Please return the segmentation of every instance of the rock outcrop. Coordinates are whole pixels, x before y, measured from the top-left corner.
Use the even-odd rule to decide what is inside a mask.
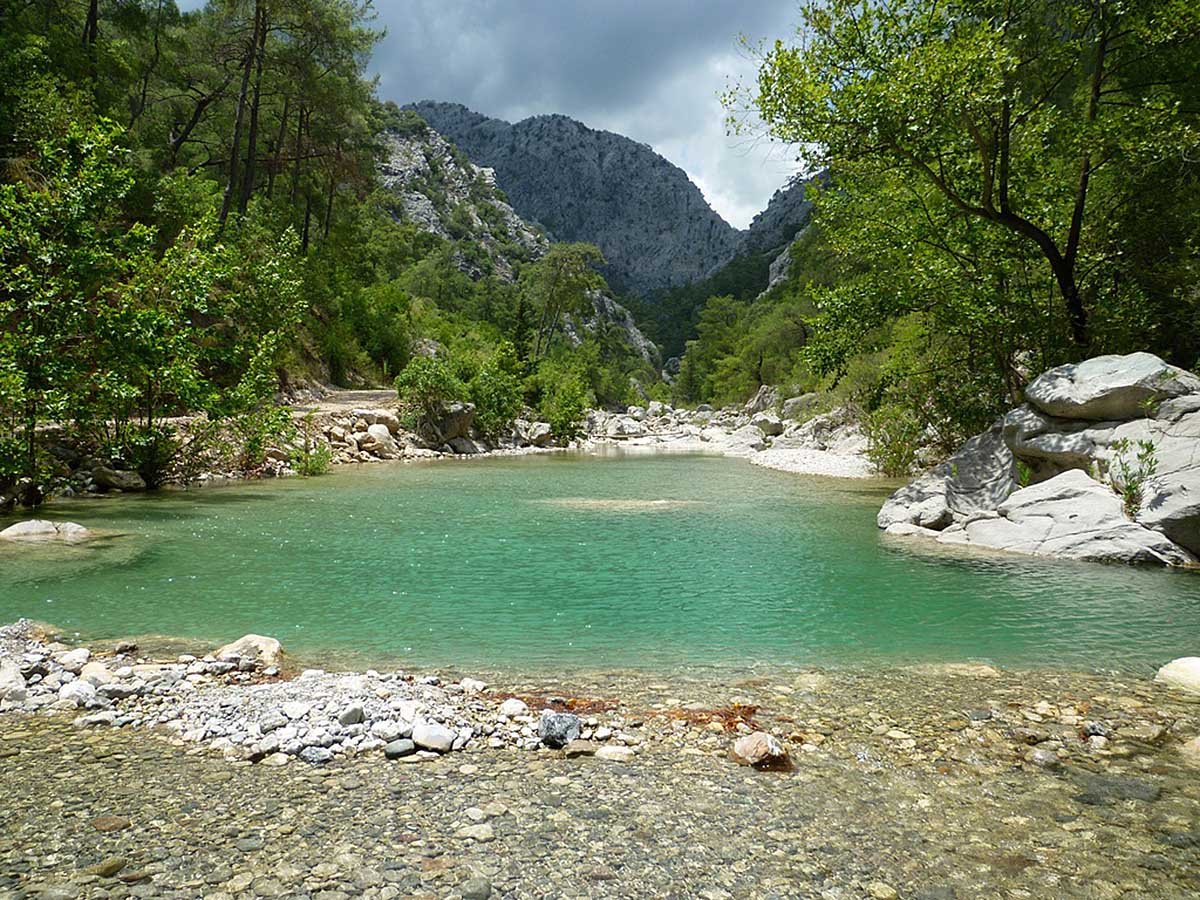
[[[480,115],[458,104],[424,101],[409,107],[465,152],[475,164],[495,169],[497,182],[521,217],[545,227],[555,240],[592,242],[600,247],[608,263],[605,273],[615,288],[644,294],[698,280],[735,255],[742,235],[714,212],[687,174],[648,147],[621,135],[593,129],[562,115],[536,116],[514,124]]]
[[[949,544],[963,544],[1036,555],[1102,561],[1180,565],[1195,563],[1200,553],[1200,378],[1144,352],[1121,356],[1105,356],[1049,370],[1027,386],[1026,404],[1011,411],[987,432],[968,441],[955,455],[895,493],[879,511],[878,525],[893,534],[922,535]]]
[[[545,236],[518,216],[497,190],[494,171],[473,164],[438,132],[417,119],[403,129],[386,132],[383,137],[384,154],[379,164],[382,184],[398,198],[401,217],[444,239],[469,242],[485,251],[488,267],[500,278],[511,282],[520,263],[540,256],[549,246]],[[458,267],[475,278],[489,273],[476,255],[460,252],[455,257]]]

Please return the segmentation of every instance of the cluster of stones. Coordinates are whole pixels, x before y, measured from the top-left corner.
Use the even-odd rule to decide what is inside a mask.
[[[334,463],[362,463],[402,459],[426,459],[449,455],[458,456],[550,448],[554,443],[548,423],[517,419],[508,433],[491,440],[474,428],[475,408],[471,403],[455,402],[443,405],[440,417],[434,425],[435,437],[426,439],[404,428],[394,412],[381,409],[358,409],[346,415],[328,414],[319,422],[320,434],[334,452]]]
[[[596,410],[589,412],[585,427],[590,447],[617,444],[624,446],[711,453],[743,458],[768,467],[852,477],[868,477],[874,470],[866,457],[867,439],[852,409],[843,406],[826,413],[816,413],[820,398],[815,393],[781,400],[776,388],[764,387],[742,407],[728,407],[716,410],[705,404],[693,409],[679,409],[658,401],[628,408],[623,414]]]
[[[485,682],[467,677],[446,685],[435,675],[417,677],[403,672],[348,674],[306,669],[293,678],[285,677],[278,641],[252,634],[200,658],[186,654],[167,664],[137,658],[134,644],[120,644],[112,657],[95,658],[88,649],[39,641],[25,621],[3,628],[0,643],[0,711],[77,711],[77,726],[160,727],[188,742],[201,743],[231,759],[285,766],[292,758],[319,765],[336,758],[381,750],[386,758],[419,761],[466,748],[473,741],[490,747],[535,750],[544,747],[629,762],[642,742],[621,716],[585,717],[552,709],[532,710],[519,698],[490,698]]]
[[[1025,388],[1026,403],[1006,415],[988,431],[969,440],[957,453],[894,494],[878,514],[878,525],[892,535],[925,537],[946,545],[964,545],[1033,555],[1095,561],[1195,566],[1200,558],[1200,467],[1195,450],[1200,444],[1200,378],[1146,352],[1121,356],[1105,356],[1049,370]]]

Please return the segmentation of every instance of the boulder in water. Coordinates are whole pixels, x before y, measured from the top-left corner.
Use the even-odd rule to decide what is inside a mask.
[[[134,471],[119,470],[104,466],[96,466],[92,473],[93,479],[98,486],[106,490],[116,490],[124,492],[136,492],[145,491],[147,486],[141,475]]]
[[[1160,668],[1155,677],[1155,681],[1188,693],[1200,695],[1200,657],[1183,657],[1172,661]]]
[[[53,522],[45,520],[35,519],[16,523],[0,532],[0,539],[7,540],[34,541],[61,541],[72,542],[86,540],[93,536],[90,531],[77,523],[67,522]]]

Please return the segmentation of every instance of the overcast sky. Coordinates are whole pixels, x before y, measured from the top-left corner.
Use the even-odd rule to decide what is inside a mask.
[[[380,96],[401,103],[425,99],[460,102],[479,112],[513,122],[538,113],[564,113],[594,128],[611,130],[648,144],[687,172],[713,206],[730,224],[743,228],[795,170],[794,155],[784,147],[725,135],[723,110],[718,96],[730,83],[752,81],[756,63],[739,47],[739,34],[755,41],[792,37],[796,17],[796,0],[376,0],[377,23],[388,31],[376,51],[372,66],[380,78]],[[184,9],[201,5],[202,0],[182,0]]]

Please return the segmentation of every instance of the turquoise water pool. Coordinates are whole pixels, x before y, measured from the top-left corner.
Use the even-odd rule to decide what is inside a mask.
[[[107,534],[100,542],[69,548],[8,547],[0,551],[0,621],[29,615],[94,639],[156,633],[214,642],[253,632],[275,635],[291,650],[438,666],[538,669],[633,667],[660,670],[711,665],[863,665],[984,659],[999,664],[1145,671],[1175,656],[1200,653],[1200,578],[1193,574],[946,552],[882,535],[873,524],[886,485],[808,478],[756,468],[740,461],[694,456],[595,458],[562,455],[342,469],[329,476],[50,506],[47,517],[75,520]]]

